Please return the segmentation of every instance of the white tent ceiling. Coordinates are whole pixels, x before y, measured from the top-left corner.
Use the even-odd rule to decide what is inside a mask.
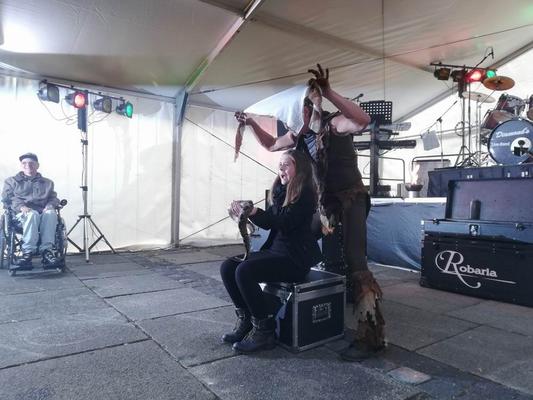
[[[0,0],[0,68],[4,73],[54,78],[174,98],[184,90],[189,92],[189,103],[230,110],[241,109],[275,92],[307,79],[307,69],[318,62],[330,67],[333,86],[348,98],[365,93],[363,100],[391,100],[394,104],[393,119],[397,120],[422,108],[451,91],[451,81],[444,84],[433,77],[431,62],[474,66],[484,58],[491,46],[494,50],[494,60],[490,56],[481,66],[499,65],[533,46],[533,2],[529,0],[510,0],[504,3],[484,0],[257,0],[248,2],[244,0]]]

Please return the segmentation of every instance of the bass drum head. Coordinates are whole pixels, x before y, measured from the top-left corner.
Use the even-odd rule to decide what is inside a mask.
[[[533,152],[532,143],[533,145],[533,124],[525,119],[517,118],[503,122],[496,127],[490,135],[488,142],[488,150],[490,155],[493,160],[500,164],[519,164],[529,159]]]

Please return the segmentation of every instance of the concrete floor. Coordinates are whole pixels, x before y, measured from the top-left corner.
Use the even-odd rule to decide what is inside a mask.
[[[10,278],[5,270],[0,273],[0,400],[40,399],[90,400],[129,399],[370,399],[404,400],[441,399],[533,399],[533,309],[419,287],[419,273],[375,265],[371,267],[384,291],[383,309],[386,319],[389,348],[378,357],[359,363],[342,362],[337,354],[350,343],[342,339],[296,354],[279,347],[252,355],[238,355],[220,341],[221,334],[233,327],[234,311],[218,275],[219,261],[240,251],[240,245],[211,248],[112,254],[92,254],[90,264],[79,255],[67,257],[68,271],[62,274],[37,270]],[[354,327],[353,316],[346,310],[346,326]]]

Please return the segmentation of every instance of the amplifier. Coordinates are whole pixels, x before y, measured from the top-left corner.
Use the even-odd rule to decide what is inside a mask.
[[[345,285],[345,277],[325,271],[311,269],[305,280],[297,283],[274,282],[266,284],[263,290],[266,296],[274,297],[282,306],[277,310],[278,340],[283,347],[295,352],[306,350],[343,337],[344,333]]]
[[[421,278],[420,285],[474,296],[515,303],[529,306],[533,306],[533,265],[531,261],[533,257],[533,244],[481,239],[455,238],[429,234],[425,234],[423,241]]]

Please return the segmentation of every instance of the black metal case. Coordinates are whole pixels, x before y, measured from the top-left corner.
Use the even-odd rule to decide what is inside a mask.
[[[302,351],[344,337],[345,283],[345,277],[325,271],[312,269],[304,281],[296,283],[289,283],[279,282],[266,284],[262,291],[279,299],[283,305],[277,314],[278,330],[278,339],[281,345],[292,351]]]
[[[428,234],[424,237],[422,253],[422,267],[420,285],[426,286],[474,296],[533,306],[533,245],[506,241],[497,242],[492,240],[457,238]]]
[[[488,298],[533,306],[533,293],[531,289],[533,282],[533,210],[530,199],[533,194],[533,179],[491,179],[489,180],[470,180],[449,182],[445,219],[426,220],[422,221],[423,233],[421,285],[433,287],[479,297]]]

